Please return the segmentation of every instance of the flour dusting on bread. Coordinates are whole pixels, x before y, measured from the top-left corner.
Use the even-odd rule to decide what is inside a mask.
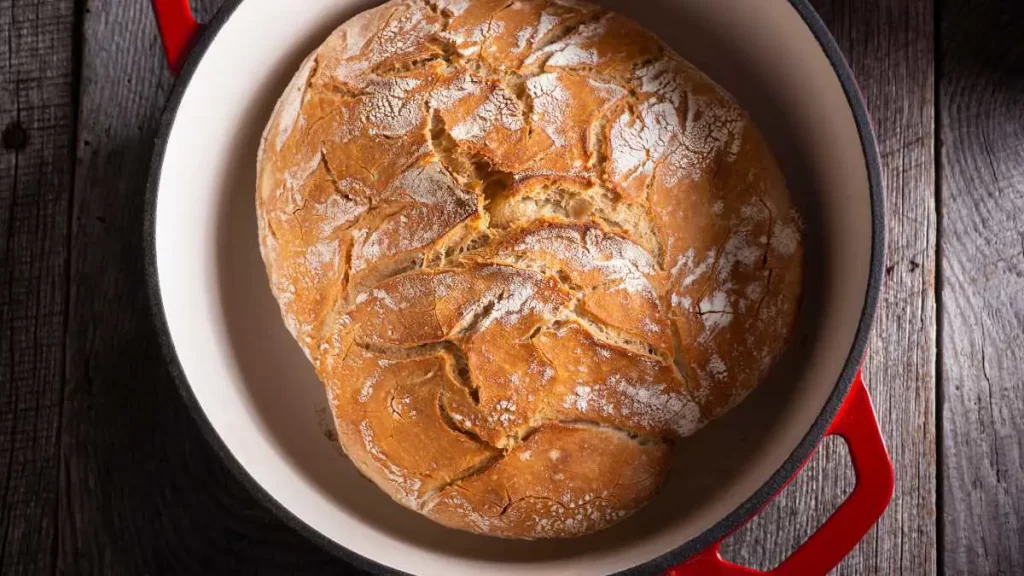
[[[795,323],[802,285],[803,227],[775,160],[747,113],[719,86],[631,21],[585,2],[569,0],[393,0],[346,21],[305,61],[282,96],[265,131],[258,159],[257,219],[262,256],[284,320],[325,384],[340,443],[359,470],[400,503],[450,527],[506,538],[557,538],[584,535],[617,523],[650,502],[671,468],[671,447],[730,409],[756,387],[784,348]]]

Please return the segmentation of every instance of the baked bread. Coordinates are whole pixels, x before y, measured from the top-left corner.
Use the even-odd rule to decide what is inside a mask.
[[[394,0],[343,23],[304,63],[273,112],[259,151],[257,205],[260,243],[272,287],[288,327],[314,365],[327,390],[341,445],[360,471],[399,502],[449,527],[509,538],[570,537],[603,529],[642,507],[655,494],[670,470],[670,444],[728,410],[755,388],[788,339],[795,318],[802,284],[802,231],[777,163],[748,116],[725,91],[632,21],[586,3],[567,0]]]

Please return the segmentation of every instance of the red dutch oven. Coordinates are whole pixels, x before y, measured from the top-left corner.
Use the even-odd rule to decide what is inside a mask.
[[[626,574],[723,575],[762,573],[722,560],[718,544],[765,506],[797,474],[826,435],[845,439],[856,475],[856,488],[829,519],[770,574],[826,574],[846,556],[882,514],[894,493],[893,470],[859,369],[878,299],[884,259],[884,205],[879,158],[865,105],[838,47],[807,0],[657,0],[602,3],[641,22],[730,91],[750,111],[778,157],[808,225],[805,296],[797,335],[767,381],[738,408],[679,445],[671,479],[653,504],[621,524],[598,534],[573,540],[526,542],[493,539],[447,530],[397,505],[364,479],[325,436],[331,424],[322,387],[280,321],[259,253],[253,203],[257,145],[270,111],[299,64],[338,24],[374,3],[363,0],[229,0],[208,25],[197,25],[186,0],[151,0],[171,69],[179,77],[160,130],[148,189],[146,239],[152,303],[167,357],[183,394],[214,445],[256,494],[299,530],[353,564],[371,572],[433,574]]]

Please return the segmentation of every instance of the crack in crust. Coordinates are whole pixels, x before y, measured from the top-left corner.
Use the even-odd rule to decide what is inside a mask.
[[[502,461],[513,455],[519,447],[533,436],[547,427],[558,426],[569,428],[593,429],[611,432],[621,435],[640,446],[647,446],[655,444],[670,444],[671,440],[659,437],[647,436],[640,432],[623,427],[584,419],[561,419],[548,417],[542,418],[520,431],[515,442],[504,448],[498,448],[488,443],[471,432],[460,428],[455,422],[445,424],[455,431],[475,440],[478,444],[498,451],[466,469],[456,474],[447,482],[437,487],[422,498],[418,509],[428,513],[447,490],[462,490],[462,484],[469,480],[486,474]],[[622,485],[621,471],[609,492]],[[503,507],[505,512],[515,502],[511,501]],[[628,484],[643,483],[644,478]],[[585,504],[590,500],[583,500],[576,508]],[[533,496],[528,496],[524,498],[540,498]],[[440,406],[444,408],[443,399]]]
[[[551,31],[534,46],[533,53],[540,53],[550,46],[562,41],[574,35],[578,32],[585,26],[598,23],[612,17],[612,12],[598,12],[584,17],[571,24],[557,28]]]
[[[472,430],[459,424],[453,417],[448,409],[444,399],[444,394],[438,396],[438,407],[443,423],[452,430],[468,438],[480,446],[502,453],[502,449],[488,442]]]
[[[440,472],[410,471],[411,476],[450,479],[416,499],[415,508],[428,512],[445,493],[462,489],[465,482],[487,475],[537,433],[548,426],[598,430],[622,435],[638,446],[665,448],[677,432],[644,432],[629,426],[582,419],[558,418],[554,397],[530,407],[531,413],[502,429],[493,423],[483,424],[466,420],[464,416],[487,416],[487,409],[481,407],[481,390],[489,403],[493,383],[471,370],[467,349],[474,354],[474,363],[479,361],[474,338],[488,330],[499,308],[518,296],[510,289],[491,291],[472,304],[460,304],[458,320],[441,341],[406,345],[386,345],[358,340],[359,328],[349,316],[371,292],[375,292],[386,282],[401,279],[404,275],[462,272],[478,266],[504,267],[517,273],[539,274],[563,296],[568,295],[568,301],[559,300],[554,312],[545,309],[541,320],[525,328],[508,344],[528,348],[549,366],[558,366],[543,348],[543,337],[557,336],[560,328],[570,324],[599,345],[624,351],[651,365],[669,367],[683,384],[681,394],[692,396],[690,382],[703,378],[700,367],[685,355],[694,353],[677,321],[700,322],[709,314],[758,318],[782,292],[772,293],[772,283],[789,272],[784,261],[777,276],[772,259],[776,228],[785,217],[778,217],[773,211],[770,195],[755,198],[768,214],[768,238],[759,260],[760,270],[767,270],[760,296],[752,313],[728,309],[714,310],[697,306],[713,288],[720,268],[729,265],[721,245],[717,246],[706,279],[696,279],[699,297],[686,308],[674,305],[673,284],[659,279],[674,274],[672,259],[681,256],[663,212],[655,212],[654,202],[666,172],[675,169],[666,158],[683,151],[700,108],[688,88],[682,91],[679,100],[673,100],[677,117],[678,141],[663,145],[669,150],[657,158],[651,150],[652,142],[644,142],[645,163],[633,168],[626,162],[629,177],[617,176],[613,170],[618,159],[612,140],[612,132],[620,118],[632,119],[645,130],[657,123],[642,115],[644,105],[657,99],[646,82],[658,83],[658,74],[677,74],[672,71],[657,72],[643,81],[638,73],[646,67],[658,67],[662,61],[674,61],[675,57],[665,46],[655,42],[647,55],[631,56],[630,67],[599,66],[597,52],[575,63],[561,51],[564,46],[574,47],[582,53],[582,43],[589,40],[588,25],[597,28],[616,16],[604,11],[577,10],[556,0],[563,19],[541,33],[542,20],[529,30],[530,52],[516,52],[509,65],[493,55],[499,40],[509,40],[492,32],[496,24],[514,21],[516,17],[505,13],[518,3],[487,4],[492,13],[471,16],[471,25],[479,26],[484,36],[471,41],[472,52],[463,49],[466,39],[458,34],[476,34],[452,29],[463,27],[463,8],[457,1],[429,0],[404,0],[387,11],[378,13],[353,40],[347,32],[345,42],[363,41],[361,51],[372,45],[374,50],[396,50],[394,57],[359,53],[366,58],[365,67],[354,66],[351,78],[333,70],[329,54],[316,53],[303,92],[306,99],[321,96],[332,106],[355,111],[344,121],[370,124],[368,113],[359,106],[371,96],[384,101],[385,112],[400,116],[407,113],[416,120],[408,125],[371,135],[377,140],[365,146],[370,152],[360,155],[353,147],[345,148],[346,141],[320,140],[316,167],[344,205],[359,205],[362,212],[332,229],[332,239],[337,238],[340,247],[338,285],[332,285],[325,311],[313,326],[312,334],[304,344],[310,357],[322,354],[330,339],[338,335],[353,338],[347,343],[388,361],[399,362],[441,357],[450,380],[437,396],[437,416],[446,428],[470,441],[487,454],[478,460],[459,460],[458,467],[474,462],[450,476]],[[660,316],[652,328],[639,329],[621,319],[592,312],[585,306],[605,306],[587,298],[612,292],[625,281],[608,273],[606,281],[578,280],[565,266],[551,264],[550,260],[521,253],[503,253],[499,251],[504,242],[518,234],[546,228],[585,227],[634,244],[649,255],[653,264],[650,276],[643,274],[654,292],[653,312],[642,312]],[[385,227],[394,218],[405,218],[403,211],[415,206],[436,206],[416,196],[430,191],[410,190],[407,196],[396,200],[381,192],[399,174],[422,162],[428,162],[453,183],[461,198],[475,198],[475,212],[471,203],[463,206],[468,216],[457,223],[443,222],[442,231],[421,247],[374,257],[362,255],[353,263],[357,233],[363,234],[357,241],[388,231]],[[474,140],[463,129],[461,141],[455,137],[467,112],[452,112],[450,104],[436,104],[431,95],[441,84],[438,78],[422,80],[434,73],[450,80],[460,72],[470,75],[476,83],[486,86],[501,85],[507,94],[509,116],[519,116],[509,125],[520,126],[527,139],[509,140],[527,150],[520,157],[510,153],[512,160],[504,156],[499,144]],[[604,90],[600,106],[595,105],[586,126],[580,125],[572,143],[559,142],[546,123],[543,97],[551,94],[531,91],[532,82],[550,73],[566,86],[591,85],[596,90]],[[382,48],[367,39],[379,40],[379,35],[394,24],[396,29],[408,25],[406,8],[429,15],[431,30],[421,38],[414,36],[421,32],[410,27],[408,36],[422,45],[411,47],[404,45],[405,37],[394,39],[393,45]],[[318,236],[317,221],[309,222],[310,212],[318,208],[314,199],[307,208],[306,197],[298,194],[288,205],[295,229],[303,243],[313,242]],[[507,516],[518,504],[531,500],[547,501],[564,512],[568,507],[556,499],[532,495],[514,498],[507,487],[497,517]],[[415,91],[389,93],[378,87],[375,92],[364,87],[368,79],[383,84],[430,86],[423,94]],[[723,152],[717,152],[706,171],[713,183],[720,170],[727,179],[729,167]],[[268,241],[279,242],[292,223],[280,224],[271,219],[264,225]],[[406,421],[393,389],[383,411],[395,421]],[[323,134],[325,125],[319,122],[337,121],[333,116],[314,119],[306,129],[310,133]],[[634,478],[622,483],[623,470],[618,470],[614,490],[625,484],[646,484],[656,477]],[[648,169],[649,176],[639,189],[628,188],[626,181]],[[370,190],[352,186],[345,176],[373,184]],[[701,425],[708,418],[701,400],[691,398],[698,407]],[[627,300],[622,308],[639,314],[637,300]],[[339,50],[353,52],[344,56],[350,63],[356,51],[343,45]],[[530,291],[526,301],[516,303],[521,308],[526,307],[535,295]],[[469,405],[455,385],[466,391],[474,406]],[[391,316],[407,313],[394,306],[393,312],[380,312]],[[435,295],[434,321],[438,315],[437,304],[443,296]],[[559,153],[565,153],[571,162],[560,163]],[[597,496],[583,502],[607,501],[606,497]],[[658,373],[668,381],[674,376],[666,371]],[[425,211],[423,218],[436,217],[437,212]],[[407,233],[418,221],[394,234]],[[730,222],[727,237],[732,237],[735,226]],[[551,60],[556,54],[564,54],[561,62]],[[346,349],[339,362],[344,363],[348,358]],[[505,436],[499,439],[492,434],[497,430]],[[487,141],[496,131],[479,138]],[[580,242],[588,243],[587,236],[581,234]],[[550,181],[542,186],[536,184],[544,179]],[[456,389],[458,396],[446,393]],[[484,104],[472,104],[478,107],[477,114]],[[604,308],[589,308],[604,313]],[[446,126],[446,117],[454,124]],[[328,364],[321,359],[317,366]],[[498,354],[490,349],[485,354]],[[352,174],[344,174],[341,167]],[[623,504],[609,498],[616,505]]]
[[[622,426],[590,420],[577,418],[566,419],[545,416],[518,433],[518,443],[524,442],[543,428],[547,426],[556,425],[572,428],[582,428],[603,430],[617,433],[642,446],[660,443],[667,443],[669,439],[645,434],[641,431]]]
[[[438,342],[406,346],[388,346],[356,341],[356,346],[374,355],[392,360],[408,360],[421,359],[440,355],[450,363],[451,370],[450,374],[456,382],[466,389],[475,403],[479,405],[479,387],[474,384],[466,355],[460,345],[455,340],[445,340]]]
[[[668,351],[657,349],[653,344],[632,337],[623,331],[602,323],[592,315],[578,308],[572,311],[565,311],[559,316],[559,321],[572,321],[583,327],[597,342],[625,349],[640,357],[655,359],[667,366],[672,364],[673,359]]]
[[[453,478],[427,493],[422,499],[418,509],[424,512],[428,512],[433,506],[434,502],[448,489],[457,488],[462,483],[469,479],[485,474],[508,455],[505,453],[499,453],[485,458],[476,464],[456,474]]]

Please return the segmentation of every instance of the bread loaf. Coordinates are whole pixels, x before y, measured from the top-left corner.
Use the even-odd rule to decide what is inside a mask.
[[[400,503],[450,527],[508,538],[571,537],[606,528],[645,505],[670,472],[670,445],[727,411],[756,387],[787,341],[796,316],[802,284],[801,224],[776,162],[750,118],[725,91],[631,20],[576,0],[394,0],[344,22],[302,65],[272,114],[259,151],[257,205],[260,244],[272,287],[287,326],[315,367],[329,397],[341,445],[361,472]]]

